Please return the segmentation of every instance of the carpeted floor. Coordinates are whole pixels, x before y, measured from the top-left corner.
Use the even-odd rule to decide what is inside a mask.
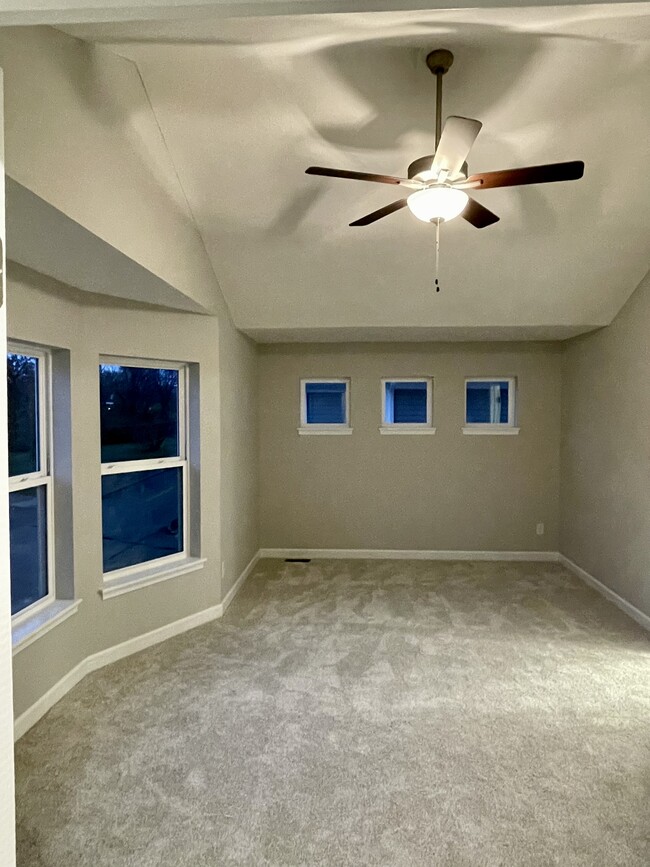
[[[369,865],[385,867],[548,867],[649,867],[650,643],[641,628],[558,565],[535,563],[332,561],[293,564],[262,560],[224,618],[90,675],[16,745],[19,867],[227,867],[231,865]]]

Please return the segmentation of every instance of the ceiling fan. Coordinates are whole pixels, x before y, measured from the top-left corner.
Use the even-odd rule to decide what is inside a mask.
[[[499,221],[499,217],[470,196],[466,191],[574,180],[583,177],[584,165],[583,161],[574,161],[487,172],[469,175],[466,160],[470,150],[482,126],[479,120],[450,115],[442,129],[442,79],[453,63],[453,54],[444,48],[429,52],[426,59],[427,66],[437,79],[436,105],[436,154],[420,157],[409,165],[406,178],[312,166],[305,170],[307,174],[397,185],[415,191],[406,197],[393,202],[349,224],[351,226],[365,226],[406,207],[420,220],[437,224],[460,216],[477,228],[483,228]]]

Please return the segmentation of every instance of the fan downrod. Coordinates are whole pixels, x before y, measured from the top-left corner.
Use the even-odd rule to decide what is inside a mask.
[[[454,60],[454,56],[452,52],[446,49],[438,49],[430,52],[426,58],[426,64],[433,75],[443,75],[449,70],[452,65]]]

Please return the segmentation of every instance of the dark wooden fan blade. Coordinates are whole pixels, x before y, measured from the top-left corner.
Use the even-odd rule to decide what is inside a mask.
[[[311,166],[306,170],[306,174],[348,179],[353,179],[386,184],[401,185],[412,187],[421,187],[422,185],[417,182],[405,178],[376,174],[366,173],[315,166]]]
[[[466,184],[476,183],[478,189],[483,189],[573,180],[581,178],[584,172],[584,162],[580,161],[567,162],[474,174],[467,178]]]
[[[401,209],[407,205],[407,199],[406,198],[396,201],[377,210],[349,224],[351,227],[360,226],[365,226],[378,220],[396,211]]]
[[[461,214],[463,218],[477,228],[483,228],[498,222],[500,218],[473,198],[469,197],[469,201]]]

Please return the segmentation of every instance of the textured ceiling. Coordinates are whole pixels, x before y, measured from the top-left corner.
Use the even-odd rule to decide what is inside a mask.
[[[562,337],[609,322],[646,273],[650,258],[650,151],[650,20],[647,3],[591,7],[368,13],[68,27],[70,34],[107,43],[137,63],[191,208],[236,324],[259,339],[313,338],[340,339],[381,333],[382,339],[454,335]],[[586,161],[585,177],[578,182],[476,193],[476,197],[501,216],[500,223],[479,231],[459,218],[441,228],[441,293],[433,293],[435,230],[403,211],[366,228],[348,228],[348,222],[398,197],[390,187],[306,176],[303,169],[312,164],[404,175],[410,161],[433,150],[434,81],[423,62],[428,49],[450,47],[457,59],[445,80],[444,113],[478,117],[484,126],[470,157],[470,170],[478,171],[573,159]]]

